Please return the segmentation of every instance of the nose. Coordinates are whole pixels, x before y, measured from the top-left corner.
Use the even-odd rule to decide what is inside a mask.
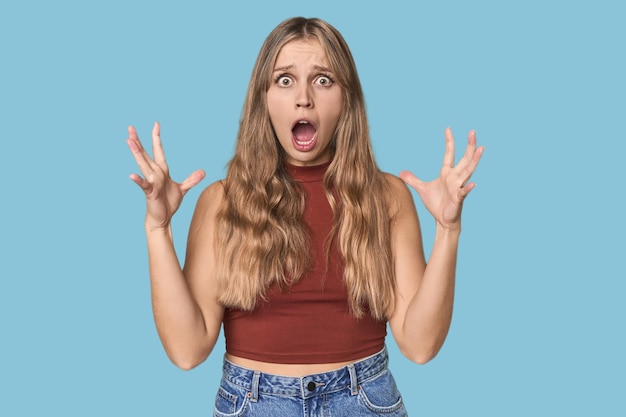
[[[310,90],[308,85],[302,85],[298,90],[296,98],[296,108],[313,108],[313,102]]]

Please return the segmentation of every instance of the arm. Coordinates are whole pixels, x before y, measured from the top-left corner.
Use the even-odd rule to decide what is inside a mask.
[[[436,355],[445,341],[451,322],[454,297],[455,276],[462,203],[475,184],[467,182],[477,165],[485,148],[476,148],[475,132],[470,132],[467,150],[458,165],[454,166],[454,141],[449,128],[446,132],[446,151],[440,177],[430,183],[424,183],[408,172],[401,173],[401,178],[418,192],[424,204],[436,220],[436,233],[428,265],[424,258],[419,222],[412,198],[407,188],[396,179],[394,186],[397,197],[397,213],[392,228],[392,243],[396,272],[396,308],[390,320],[391,329],[395,339],[404,355],[418,363],[426,363]]]
[[[170,179],[160,139],[159,125],[155,124],[152,135],[154,160],[150,158],[140,142],[134,129],[130,128],[127,142],[144,177],[134,174],[130,178],[140,186],[146,195],[147,209],[145,225],[147,238],[153,311],[157,330],[167,354],[174,363],[183,369],[189,369],[201,363],[211,351],[219,333],[223,310],[217,299],[215,287],[211,282],[211,266],[213,262],[213,228],[215,213],[221,201],[222,185],[214,184],[206,189],[199,199],[190,229],[185,271],[181,269],[173,244],[170,221],[179,206],[185,193],[203,179],[205,173],[197,170],[179,185]]]

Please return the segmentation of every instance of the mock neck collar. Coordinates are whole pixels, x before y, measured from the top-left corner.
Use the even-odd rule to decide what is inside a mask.
[[[295,180],[301,182],[308,182],[319,181],[323,180],[325,173],[331,162],[332,161],[327,162],[319,165],[309,166],[298,166],[285,162],[284,165],[288,174]]]

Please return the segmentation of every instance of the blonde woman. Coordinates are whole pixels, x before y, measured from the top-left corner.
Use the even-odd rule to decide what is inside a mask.
[[[468,182],[483,153],[471,131],[464,156],[455,166],[453,134],[447,129],[445,155],[439,178],[426,184],[407,171],[398,177],[379,171],[371,149],[364,99],[353,58],[341,34],[334,28],[320,19],[292,18],[280,24],[270,34],[261,49],[249,85],[235,151],[226,178],[205,188],[198,201],[189,232],[186,259],[182,270],[173,246],[170,221],[187,191],[202,180],[205,172],[196,171],[180,184],[170,179],[157,123],[152,132],[153,159],[144,149],[133,127],[129,128],[128,144],[143,176],[133,174],[130,178],[142,188],[147,198],[146,228],[154,315],[157,329],[169,358],[182,369],[194,368],[210,355],[223,324],[226,344],[223,376],[215,404],[214,416],[406,416],[405,408],[388,366],[385,345],[387,322],[402,353],[414,362],[425,363],[437,354],[447,335],[451,319],[462,203],[475,184]],[[425,259],[418,217],[406,182],[415,189],[436,221],[436,233],[429,263]]]

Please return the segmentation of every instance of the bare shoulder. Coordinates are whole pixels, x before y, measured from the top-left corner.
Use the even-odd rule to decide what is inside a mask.
[[[196,206],[196,210],[200,208],[211,210],[215,210],[219,207],[222,202],[224,198],[224,181],[220,180],[212,183],[204,189],[200,195]]]
[[[415,207],[412,195],[408,187],[404,181],[395,175],[385,172],[383,174],[388,186],[388,193],[386,194],[387,202],[389,209],[390,217],[394,218],[408,211],[414,213],[415,211]]]
[[[210,240],[206,240],[212,235],[218,210],[224,200],[224,187],[222,181],[216,181],[205,188],[200,195],[197,201],[189,231],[189,244],[192,245],[199,242],[210,243]]]
[[[189,230],[184,271],[194,294],[202,307],[207,301],[208,295],[214,295],[208,288],[209,283],[215,263],[214,239],[217,222],[217,213],[223,200],[224,192],[222,183],[218,181],[213,183],[204,189],[198,199]]]

